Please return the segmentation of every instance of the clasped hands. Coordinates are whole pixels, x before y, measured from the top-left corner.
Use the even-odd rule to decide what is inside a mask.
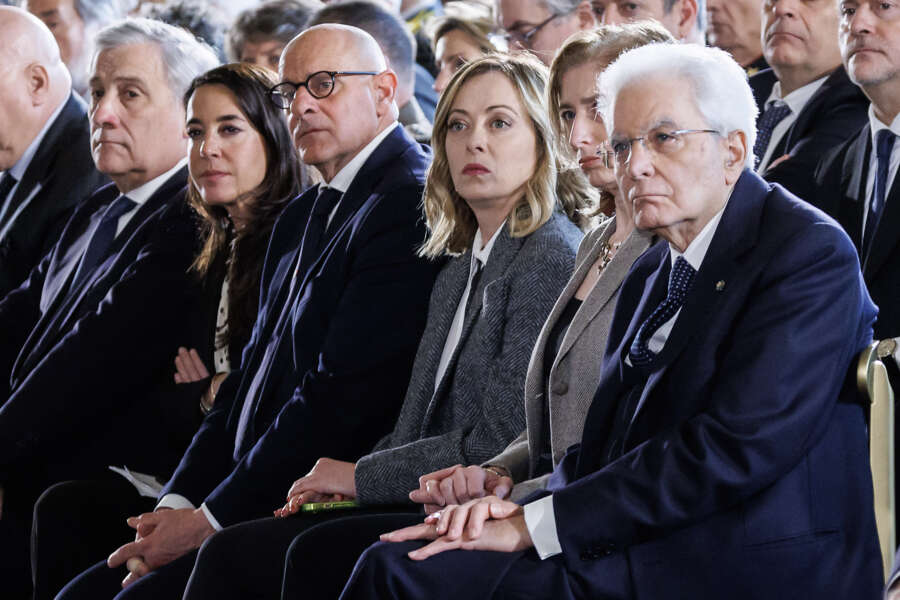
[[[286,504],[273,512],[276,517],[286,517],[297,512],[304,503],[315,502],[338,501],[356,497],[355,474],[356,463],[341,461],[328,458],[320,458],[308,474],[294,482],[287,495]]]
[[[412,560],[423,560],[438,553],[453,549],[513,552],[534,546],[525,523],[522,506],[504,499],[513,488],[513,480],[477,466],[464,467],[456,465],[420,477],[420,488],[409,493],[412,501],[424,504],[428,514],[423,523],[384,534],[379,539],[388,542],[398,542],[414,540],[430,540],[430,543],[407,554]]]
[[[126,587],[141,577],[199,547],[215,531],[201,509],[186,509],[163,509],[129,518],[126,523],[136,531],[135,541],[123,545],[110,555],[106,562],[111,569],[125,564],[130,572],[122,582],[122,588]]]

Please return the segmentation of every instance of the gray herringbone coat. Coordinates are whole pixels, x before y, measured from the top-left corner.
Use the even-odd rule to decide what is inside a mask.
[[[549,401],[551,447],[554,466],[561,459],[568,447],[581,441],[584,420],[598,385],[602,358],[606,345],[609,329],[621,284],[634,262],[657,238],[648,233],[635,230],[624,242],[605,269],[577,312],[565,335],[550,372],[549,386],[543,375],[547,339],[560,316],[599,257],[604,244],[615,230],[614,217],[587,235],[579,247],[575,270],[544,324],[531,357],[525,387],[526,430],[500,454],[485,462],[506,468],[516,482],[511,498],[517,501],[537,489],[544,488],[549,474],[536,477],[535,466],[541,451],[544,423],[544,403]]]
[[[450,260],[438,276],[432,292],[427,323],[417,353],[407,393],[394,431],[380,441],[373,452],[358,461],[355,475],[358,498],[364,504],[408,503],[408,492],[418,487],[418,476],[456,463],[478,464],[501,451],[525,426],[523,391],[529,358],[541,327],[573,269],[576,250],[583,234],[559,211],[546,224],[525,238],[511,238],[506,224],[498,236],[473,297],[473,305],[446,373],[435,390],[436,371],[453,318],[467,283],[471,251]]]

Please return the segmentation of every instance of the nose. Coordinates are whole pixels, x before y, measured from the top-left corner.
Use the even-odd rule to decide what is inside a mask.
[[[446,67],[442,67],[439,71],[433,85],[433,90],[439,94],[445,89],[450,78],[450,74]]]
[[[576,115],[572,122],[572,125],[569,137],[570,146],[575,150],[586,149],[592,149],[600,141],[593,138],[591,123],[586,122],[587,118],[583,115]]]
[[[95,128],[102,128],[117,127],[119,123],[118,116],[116,112],[115,93],[105,93],[99,97],[92,96],[91,115],[91,121]]]
[[[220,156],[220,146],[218,137],[209,132],[202,139],[199,150],[201,156],[205,158],[216,157]]]
[[[296,91],[290,105],[289,109],[292,116],[300,118],[306,113],[315,111],[317,106],[317,101],[308,91],[305,86],[301,86]]]
[[[651,176],[654,172],[652,153],[646,148],[643,138],[630,141],[630,147],[629,156],[624,165],[627,175],[633,179],[639,179]]]
[[[601,22],[605,25],[622,24],[625,20],[619,12],[617,6],[614,2],[610,2],[608,6],[604,10]]]
[[[795,17],[795,11],[794,0],[770,0],[770,9],[776,17],[787,16]]]
[[[480,124],[475,124],[468,130],[469,134],[466,141],[466,149],[473,153],[480,153],[485,151],[486,145],[486,132],[484,126]]]
[[[870,33],[872,29],[872,13],[866,3],[860,3],[856,8],[852,15],[846,15],[842,16],[842,25],[845,25],[851,33],[857,35]]]

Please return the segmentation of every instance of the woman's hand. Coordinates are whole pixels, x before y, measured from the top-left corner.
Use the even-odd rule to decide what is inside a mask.
[[[208,370],[205,366],[197,351],[193,348],[189,350],[183,347],[179,347],[178,352],[174,360],[176,369],[174,379],[176,384],[190,383],[208,378],[210,375]]]
[[[463,504],[469,501],[491,495],[502,499],[508,496],[513,486],[513,481],[510,477],[498,475],[494,470],[498,467],[483,468],[476,465],[466,467],[457,465],[424,475],[419,478],[420,487],[410,493],[409,497],[414,502],[424,504],[426,513],[433,513],[448,505]]]

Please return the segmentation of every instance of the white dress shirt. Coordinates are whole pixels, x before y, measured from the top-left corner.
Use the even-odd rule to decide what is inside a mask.
[[[136,204],[134,208],[120,216],[117,224],[116,237],[120,234],[127,224],[142,205],[153,196],[164,183],[187,163],[187,158],[183,158],[174,166],[169,170],[164,173],[123,195],[126,196]]]
[[[506,226],[505,221],[491,237],[487,244],[483,245],[481,231],[477,228],[473,244],[470,265],[467,283],[459,302],[446,339],[435,377],[435,391],[443,377],[462,334],[465,314],[465,309],[469,295],[476,267],[476,262],[480,263],[482,270],[486,265],[492,248],[502,228]]]
[[[395,121],[376,136],[341,169],[329,182],[325,182],[321,187],[329,187],[335,189],[343,194],[348,190],[361,168],[382,142],[399,124]],[[175,509],[186,508],[195,509],[194,505],[186,498],[179,494],[171,493],[165,495],[158,504],[156,509],[165,508],[171,508]],[[215,530],[219,531],[223,529],[204,501],[200,507],[210,524]],[[326,224],[326,229],[337,211],[340,201],[339,201],[329,215]],[[293,287],[294,280],[290,283]]]
[[[786,104],[790,110],[790,114],[777,124],[773,130],[767,148],[757,168],[757,173],[761,174],[765,172],[773,158],[780,158],[772,156],[774,150],[798,117],[801,111],[824,83],[828,76],[823,77],[801,87],[782,98],[781,83],[776,81],[769,96],[764,105],[766,109],[772,104]]]
[[[557,533],[552,494],[524,505],[524,517],[536,551],[542,560],[559,554],[563,551]],[[699,271],[728,202],[716,215],[715,214],[689,245],[683,254],[670,244],[670,258],[672,266],[681,255],[695,270]],[[648,343],[648,348],[656,354],[662,349],[680,314],[680,308],[673,317],[656,330]],[[626,363],[630,363],[626,355]],[[602,510],[602,506],[596,509]]]

